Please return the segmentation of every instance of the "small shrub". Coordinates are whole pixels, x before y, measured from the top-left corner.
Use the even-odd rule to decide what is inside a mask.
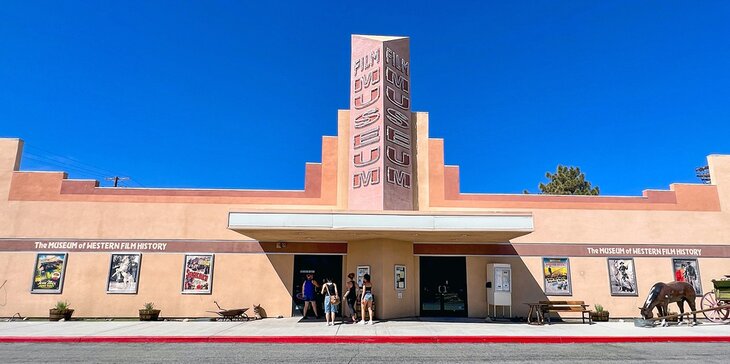
[[[69,303],[66,301],[57,301],[57,302],[54,308],[55,309],[59,311],[64,311],[68,310],[69,306]]]
[[[150,302],[144,304],[144,309],[147,310],[153,310],[154,308],[154,303]]]
[[[603,306],[599,304],[595,304],[594,307],[595,307],[595,311],[598,312],[602,312],[604,311],[604,307]]]

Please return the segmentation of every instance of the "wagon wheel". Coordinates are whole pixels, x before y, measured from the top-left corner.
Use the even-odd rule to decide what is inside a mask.
[[[730,315],[730,309],[726,308],[712,311],[703,312],[703,314],[709,321],[718,323],[722,323],[723,321],[727,320]],[[702,297],[701,304],[702,309],[710,309],[722,305],[723,303],[716,300],[715,292],[708,292]]]

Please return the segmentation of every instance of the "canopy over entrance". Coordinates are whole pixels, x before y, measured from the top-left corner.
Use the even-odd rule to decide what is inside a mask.
[[[381,213],[377,214],[367,213],[325,213],[279,212],[275,213],[265,212],[230,212],[229,217],[228,228],[260,241],[346,241],[383,238],[417,242],[505,242],[534,231],[532,213],[496,214],[455,214]]]

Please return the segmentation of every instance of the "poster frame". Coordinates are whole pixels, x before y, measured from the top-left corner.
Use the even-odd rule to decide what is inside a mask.
[[[132,295],[137,294],[139,289],[142,263],[142,252],[112,252],[110,255],[107,273],[106,276],[106,294],[130,294]],[[138,268],[135,277],[135,286],[134,291],[128,290],[111,290],[110,287],[112,272],[111,274],[112,266],[114,259],[114,255],[128,255],[137,256],[139,259]]]
[[[402,264],[396,264],[394,267],[394,286],[395,290],[400,291],[405,291],[407,288],[407,276],[406,265]],[[399,288],[399,271],[402,272],[402,280],[403,286]]]
[[[214,268],[215,264],[215,254],[209,253],[185,253],[183,259],[183,265],[181,283],[181,293],[183,294],[204,295],[208,295],[212,294]],[[185,281],[188,258],[191,256],[206,256],[210,257],[210,269],[209,267],[208,289],[204,290],[185,290]]]
[[[636,264],[633,257],[607,257],[608,280],[609,286],[609,291],[611,296],[638,296],[639,289],[638,288],[638,284],[636,272]],[[634,293],[626,292],[614,291],[614,287],[611,270],[613,264],[619,261],[631,261],[631,270],[632,276],[629,278],[633,280],[634,288]]]
[[[675,281],[676,267],[678,261],[680,265],[684,261],[691,261],[694,263],[697,276],[696,280],[698,285],[697,287],[692,286],[695,288],[695,292],[698,297],[701,297],[705,294],[702,291],[702,285],[699,261],[696,257],[672,257],[671,261],[672,273],[672,281]]]
[[[364,274],[370,274],[371,270],[370,266],[368,265],[358,265],[356,271],[356,282],[358,286],[358,287],[362,287]]]
[[[570,261],[568,257],[556,257],[551,256],[547,257],[541,257],[541,273],[543,277],[543,290],[546,296],[572,296],[572,280],[570,266]],[[565,260],[567,280],[568,287],[566,292],[548,292],[548,284],[546,274],[545,276],[546,261],[551,260],[558,260],[556,259]]]
[[[68,259],[69,255],[68,252],[38,252],[34,261],[31,284],[30,291],[31,294],[62,294],[65,280],[65,274],[66,268],[68,264]],[[58,289],[38,289],[34,288],[36,275],[38,267],[39,259],[41,255],[63,255],[64,262],[60,274]]]

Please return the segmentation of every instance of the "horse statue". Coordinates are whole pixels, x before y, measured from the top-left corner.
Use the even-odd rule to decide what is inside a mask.
[[[676,301],[681,315],[684,313],[684,301],[688,302],[691,311],[696,311],[695,300],[696,302],[696,294],[693,286],[686,282],[682,282],[674,281],[675,282],[664,283],[660,282],[653,285],[645,302],[643,307],[639,307],[641,314],[644,319],[651,319],[653,315],[652,311],[655,306],[657,308],[659,317],[668,316],[668,304]],[[696,313],[694,313],[692,326],[697,324]],[[661,326],[668,326],[666,319],[662,319]],[[680,315],[679,326],[683,323],[683,316]]]

